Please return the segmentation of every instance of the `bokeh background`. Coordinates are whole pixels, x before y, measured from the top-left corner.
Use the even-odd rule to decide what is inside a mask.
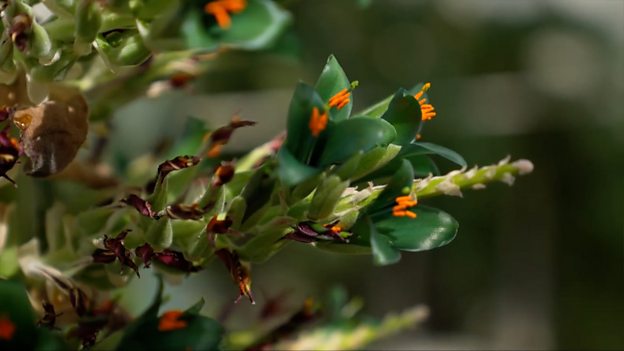
[[[297,307],[305,296],[321,296],[338,284],[366,301],[365,312],[377,316],[421,303],[430,306],[430,319],[420,328],[370,346],[375,349],[624,349],[624,154],[624,0],[453,0],[419,1],[293,0],[280,2],[294,14],[292,28],[268,52],[224,52],[216,57],[210,70],[192,88],[168,93],[156,99],[144,99],[121,109],[114,122],[115,135],[110,152],[131,159],[151,150],[165,138],[175,139],[182,131],[184,117],[192,115],[219,126],[235,113],[259,122],[258,126],[237,132],[225,152],[235,155],[262,143],[283,130],[291,92],[299,78],[313,84],[329,54],[335,54],[351,79],[361,81],[354,94],[356,110],[388,95],[400,87],[410,87],[420,81],[432,81],[430,96],[439,116],[425,127],[424,139],[458,150],[470,164],[486,165],[508,156],[533,160],[535,173],[519,179],[513,187],[496,183],[481,191],[466,191],[463,198],[437,198],[428,202],[454,215],[460,223],[459,235],[450,245],[430,252],[406,254],[398,265],[376,268],[369,257],[333,255],[295,242],[264,264],[253,267],[254,288],[259,302],[281,295],[286,306]],[[207,299],[206,313],[217,316],[237,295],[224,268],[217,264],[180,285],[169,287],[170,307],[184,307],[202,297]],[[154,285],[153,278],[133,282],[124,301],[131,311],[140,312],[147,302],[145,289]],[[246,326],[257,308],[242,302],[234,307],[229,327]],[[451,164],[441,164],[443,170],[453,169]]]

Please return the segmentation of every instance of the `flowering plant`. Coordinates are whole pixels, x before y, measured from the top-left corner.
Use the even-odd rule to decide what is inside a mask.
[[[316,347],[314,333],[301,335],[293,341],[286,338],[314,319],[341,341],[333,347],[355,347],[424,318],[421,308],[378,322],[360,322],[344,307],[354,303],[341,295],[332,303],[320,304],[309,300],[283,324],[248,339],[229,332],[216,320],[200,314],[203,300],[186,310],[158,313],[163,300],[162,281],[151,306],[140,316],[132,319],[115,301],[95,292],[124,286],[145,269],[157,269],[163,276],[195,274],[214,260],[222,261],[243,298],[255,303],[250,269],[293,242],[339,253],[370,254],[377,265],[398,263],[402,252],[434,249],[453,241],[459,225],[448,213],[425,205],[427,198],[439,195],[460,195],[463,188],[477,189],[494,180],[512,184],[515,175],[531,172],[531,162],[504,160],[495,165],[469,169],[460,154],[422,139],[423,127],[437,116],[429,96],[430,82],[404,89],[357,113],[352,113],[354,92],[359,82],[349,80],[336,58],[331,55],[314,86],[303,83],[296,85],[287,118],[286,133],[238,158],[224,157],[221,151],[238,128],[253,128],[256,122],[234,116],[229,124],[212,130],[199,119],[189,118],[184,138],[161,152],[165,160],[145,168],[152,178],[141,188],[130,188],[128,176],[108,174],[97,145],[107,140],[107,121],[116,106],[140,96],[186,85],[210,65],[209,53],[235,49],[260,49],[270,44],[290,20],[287,13],[269,0],[162,1],[158,0],[113,1],[73,0],[42,1],[51,14],[44,18],[32,11],[32,1],[2,1],[3,40],[0,55],[0,104],[3,127],[0,137],[0,173],[18,188],[4,186],[0,216],[0,346],[11,349],[89,347],[128,349],[212,349],[217,348]],[[434,157],[445,158],[462,168],[440,176]],[[29,201],[46,188],[53,197],[29,210]],[[32,219],[43,217],[42,235],[32,235]],[[85,141],[95,150],[91,157],[76,157]],[[76,190],[66,192],[68,179],[83,194],[75,201]],[[29,177],[53,177],[48,181]]]

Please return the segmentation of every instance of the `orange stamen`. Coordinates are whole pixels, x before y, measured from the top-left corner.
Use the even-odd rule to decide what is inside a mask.
[[[159,321],[158,330],[162,332],[165,331],[169,331],[181,329],[186,328],[188,324],[186,321],[178,319],[183,315],[183,312],[178,310],[171,310],[173,311],[168,311],[164,313],[161,317]]]
[[[235,14],[240,12],[244,10],[247,6],[247,0],[217,0],[207,3],[204,7],[204,11],[205,13],[213,15],[219,27],[223,29],[228,29],[231,25],[231,14]]]
[[[329,100],[328,105],[331,107],[336,107],[337,109],[341,109],[345,106],[350,102],[350,93],[348,89],[344,88],[337,93],[332,97]]]
[[[413,199],[409,194],[404,196],[400,196],[395,198],[397,204],[392,208],[393,216],[398,217],[404,217],[415,218],[418,216],[413,212],[406,209],[417,205],[417,200]]]
[[[412,218],[412,219],[417,217],[417,214],[413,212],[408,210],[409,211],[405,211],[405,215],[408,217]]]
[[[0,316],[0,340],[4,340],[8,341],[12,339],[15,332],[16,328],[12,321],[6,317],[2,316],[1,318]]]
[[[335,233],[340,233],[342,231],[342,227],[339,226],[339,225],[335,225],[331,227],[330,230]]]
[[[314,107],[312,111],[311,117],[310,119],[309,126],[311,133],[314,137],[318,137],[322,131],[326,128],[328,120],[327,112],[320,113],[318,108]]]
[[[423,86],[419,92],[414,95],[414,98],[419,102],[421,109],[421,121],[425,121],[433,119],[436,115],[435,109],[433,105],[427,102],[427,98],[423,98],[424,93],[431,88],[431,84],[428,82],[423,85]]]

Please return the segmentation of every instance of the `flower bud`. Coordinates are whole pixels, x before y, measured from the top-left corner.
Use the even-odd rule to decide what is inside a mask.
[[[331,215],[340,197],[349,184],[349,181],[342,181],[337,175],[332,175],[324,180],[318,188],[312,199],[307,217],[314,220],[325,218]]]
[[[79,56],[83,56],[89,54],[91,51],[91,43],[95,40],[102,23],[102,10],[94,0],[80,0],[76,8],[75,21],[76,21],[75,30],[74,52]]]

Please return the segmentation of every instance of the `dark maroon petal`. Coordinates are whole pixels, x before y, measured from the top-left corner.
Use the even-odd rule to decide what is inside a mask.
[[[151,218],[155,215],[149,202],[134,194],[131,194],[126,198],[120,201],[134,208],[142,215]]]
[[[314,237],[306,235],[301,232],[297,231],[294,231],[284,236],[284,239],[286,239],[304,243],[310,243],[315,242],[318,240]]]
[[[189,205],[181,204],[177,204],[169,206],[164,210],[166,214],[169,218],[174,219],[199,220],[204,216],[204,212],[199,206],[199,204],[193,204]]]
[[[140,257],[144,263],[144,267],[146,268],[150,267],[150,264],[152,259],[154,255],[154,251],[152,247],[147,243],[145,243],[145,244],[136,248],[135,251],[136,256]]]
[[[237,303],[244,295],[248,298],[253,305],[255,302],[251,290],[251,279],[247,267],[242,264],[236,252],[232,252],[226,249],[221,249],[214,252],[222,261],[225,265],[234,281],[237,285],[239,290],[239,296],[236,300]]]
[[[212,233],[223,234],[227,233],[229,229],[232,224],[232,222],[231,218],[227,217],[226,218],[222,220],[218,220],[216,215],[212,217],[206,228],[207,233]]]
[[[178,156],[173,159],[165,161],[159,165],[158,170],[158,176],[161,181],[171,172],[190,167],[197,165],[200,161],[199,157],[191,156]]]
[[[317,237],[318,235],[319,234],[315,231],[313,229],[311,226],[305,223],[299,223],[297,226],[296,230],[302,234],[311,237]]]
[[[213,179],[213,186],[217,187],[225,184],[229,182],[234,177],[235,169],[232,162],[228,162],[226,163],[222,163],[216,170]]]
[[[93,252],[92,257],[94,262],[97,263],[102,263],[106,264],[114,262],[116,258],[116,256],[114,252],[110,250],[106,249],[97,249]]]
[[[173,268],[177,269],[184,272],[195,272],[199,271],[202,267],[195,266],[189,261],[185,259],[184,255],[180,252],[169,249],[165,249],[164,251],[154,254],[154,259],[167,266]]]
[[[70,302],[75,311],[78,316],[82,316],[86,314],[87,310],[87,298],[85,293],[80,288],[74,287],[69,290],[69,294]]]
[[[247,120],[241,120],[238,116],[234,116],[229,124],[225,126],[219,128],[214,131],[210,134],[210,142],[207,148],[206,156],[211,157],[216,157],[218,156],[223,145],[227,144],[233,133],[236,129],[247,126],[251,126],[256,124],[256,122]]]

